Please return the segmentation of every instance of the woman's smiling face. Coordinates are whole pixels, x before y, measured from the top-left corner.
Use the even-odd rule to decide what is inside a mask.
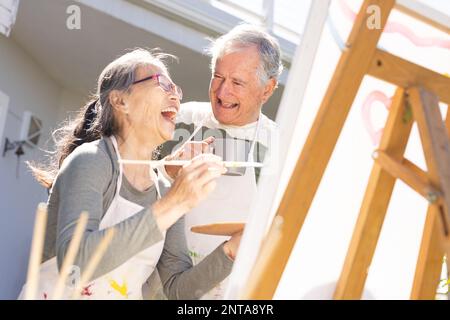
[[[148,80],[133,84],[125,100],[128,110],[127,116],[131,131],[142,141],[146,141],[150,138],[158,145],[163,143],[168,140],[172,139],[175,127],[175,118],[180,107],[180,98],[176,93],[165,91],[159,84],[158,76],[155,76]],[[135,81],[138,81],[154,75],[159,74],[167,79],[161,79],[161,81],[168,80],[172,82],[167,72],[167,70],[156,66],[141,66],[136,71]]]

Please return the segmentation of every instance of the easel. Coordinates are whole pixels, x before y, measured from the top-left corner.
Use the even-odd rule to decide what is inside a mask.
[[[390,13],[396,4],[396,0],[365,0],[361,8],[338,64],[292,175],[268,234],[261,249],[242,298],[249,299],[272,299],[274,294],[339,136],[363,78],[366,74],[391,83],[398,87],[393,100],[379,150],[374,153],[375,161],[343,269],[334,294],[334,299],[359,299],[361,295],[396,179],[400,179],[428,200],[429,204],[411,297],[413,299],[433,299],[437,289],[444,253],[449,253],[450,207],[450,112],[447,112],[446,126],[440,114],[437,95],[442,102],[450,104],[450,79],[437,73],[378,49],[377,44]],[[426,173],[403,157],[414,119],[417,122],[428,168]],[[370,5],[377,5],[381,13],[381,29],[369,29],[366,24],[367,10]],[[411,14],[406,10],[399,5],[398,9]],[[429,19],[422,17],[424,22],[429,23]]]

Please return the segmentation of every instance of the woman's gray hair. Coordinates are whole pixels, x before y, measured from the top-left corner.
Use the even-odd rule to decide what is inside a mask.
[[[278,81],[278,79],[283,70],[283,66],[281,60],[281,52],[279,44],[276,38],[275,38],[262,28],[251,24],[240,24],[227,33],[212,41],[210,45],[205,51],[211,58],[211,63],[210,65],[212,73],[214,73],[217,60],[227,54],[238,51],[243,48],[252,46],[256,46],[259,52],[261,65],[258,71],[258,76],[260,80],[261,84],[265,84],[268,80],[272,78]]]
[[[109,96],[113,90],[128,91],[136,79],[136,72],[139,67],[143,67],[151,65],[160,68],[163,72],[168,73],[164,60],[168,57],[178,59],[174,56],[166,53],[162,53],[158,51],[160,49],[149,50],[141,48],[136,48],[113,61],[104,68],[98,79],[96,97],[98,101],[96,108],[99,114],[92,126],[92,129],[105,128],[109,128],[115,132],[115,124],[113,120],[112,108],[110,104]],[[114,133],[107,130],[106,135],[108,136]]]

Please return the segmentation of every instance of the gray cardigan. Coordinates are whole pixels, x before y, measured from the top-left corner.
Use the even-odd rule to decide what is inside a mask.
[[[65,159],[56,178],[48,200],[48,219],[44,255],[44,261],[57,255],[58,268],[62,263],[72,236],[79,216],[82,211],[89,211],[89,220],[74,264],[83,271],[90,257],[107,230],[99,230],[100,221],[114,198],[119,172],[117,157],[110,138],[102,139],[79,146]],[[183,217],[167,230],[164,248],[157,267],[166,296],[170,299],[197,299],[227,277],[231,271],[233,261],[223,252],[222,244],[199,264],[194,267],[187,251]],[[124,176],[120,194],[125,198],[141,205],[145,208],[131,217],[115,225],[116,231],[115,236],[93,275],[93,280],[113,270],[141,251],[162,240],[163,236],[157,225],[151,209],[151,204],[156,201],[155,187],[143,192],[133,189]],[[166,191],[162,188],[162,194]]]

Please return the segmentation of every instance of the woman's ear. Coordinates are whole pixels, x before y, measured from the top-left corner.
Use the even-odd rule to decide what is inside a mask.
[[[267,101],[272,95],[277,86],[278,83],[277,82],[274,78],[271,78],[267,83],[264,88],[263,99],[263,104],[267,102]]]
[[[109,100],[112,107],[117,111],[123,114],[128,114],[129,110],[128,109],[128,104],[125,103],[125,98],[124,93],[118,90],[112,90],[109,95]]]

